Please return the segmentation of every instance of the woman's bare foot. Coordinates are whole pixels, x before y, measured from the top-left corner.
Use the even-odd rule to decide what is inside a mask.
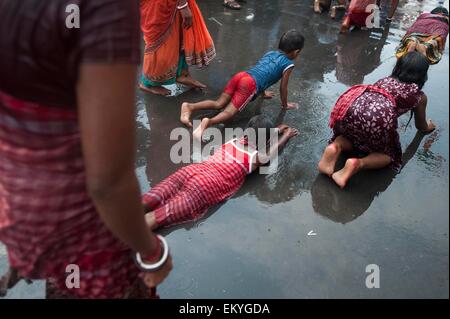
[[[150,230],[154,231],[155,230],[160,226],[157,224],[155,214],[152,212],[145,214],[145,221]]]
[[[204,132],[209,126],[210,119],[208,118],[203,118],[200,125],[195,129],[193,133],[193,137],[198,140],[201,140]]]
[[[318,164],[318,168],[319,172],[328,176],[331,177],[334,172],[336,163],[338,159],[340,154],[340,150],[337,144],[333,143],[329,145],[328,145],[325,150],[321,159]]]
[[[191,87],[202,89],[205,89],[207,86],[204,84],[194,79],[189,75],[182,75],[176,79],[177,83]]]
[[[318,14],[322,13],[322,10],[321,5],[319,0],[315,0],[314,3],[314,12],[316,13],[320,13]]]
[[[360,160],[356,158],[351,158],[346,161],[344,168],[333,174],[332,173],[332,178],[341,188],[345,188],[350,178],[357,173],[360,169],[361,163],[360,165]]]
[[[167,96],[171,94],[171,91],[161,86],[149,87],[147,87],[142,84],[140,84],[139,87],[141,90],[157,95]]]
[[[192,127],[192,123],[190,119],[192,112],[191,107],[190,109],[190,104],[186,102],[183,102],[181,108],[181,112],[180,121],[184,124],[189,127]]]

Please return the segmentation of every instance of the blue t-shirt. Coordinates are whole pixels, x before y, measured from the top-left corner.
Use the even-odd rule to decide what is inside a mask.
[[[277,51],[270,51],[263,56],[254,67],[246,72],[253,77],[256,83],[257,89],[257,94],[261,93],[271,86],[279,81],[282,77],[285,71],[295,66],[294,65],[293,61],[288,58],[284,53]]]

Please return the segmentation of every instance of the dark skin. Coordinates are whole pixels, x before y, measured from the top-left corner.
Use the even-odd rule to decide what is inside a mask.
[[[140,191],[134,169],[136,144],[135,139],[135,128],[134,89],[136,67],[131,65],[93,65],[81,65],[79,73],[79,82],[77,88],[79,121],[81,136],[82,149],[86,170],[87,188],[101,218],[113,234],[135,251],[139,252],[143,257],[152,255],[156,247],[156,238],[145,225],[144,214],[140,198]],[[163,281],[172,269],[172,263],[170,258],[163,268],[154,273],[148,273],[144,275],[144,281],[149,288],[155,287]]]

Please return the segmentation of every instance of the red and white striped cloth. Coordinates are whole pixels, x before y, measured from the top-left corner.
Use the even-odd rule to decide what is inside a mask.
[[[192,164],[181,169],[167,178],[143,195],[143,201],[155,214],[158,225],[162,227],[172,226],[201,218],[211,206],[218,204],[234,195],[240,188],[244,182],[247,175],[253,171],[253,166],[257,152],[243,150],[243,141],[233,140],[221,146],[207,161],[197,164]]]

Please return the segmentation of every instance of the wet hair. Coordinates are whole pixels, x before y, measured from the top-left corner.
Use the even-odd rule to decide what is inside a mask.
[[[258,115],[252,117],[249,121],[245,130],[244,135],[249,139],[251,143],[258,147],[260,144],[259,138],[262,130],[265,134],[265,143],[266,145],[271,136],[271,131],[274,127],[273,122],[266,117],[262,115]]]
[[[297,50],[302,50],[304,46],[305,39],[303,35],[301,33],[294,29],[292,29],[283,34],[280,40],[278,49],[285,53],[289,53],[294,51]]]
[[[427,74],[430,64],[428,60],[425,56],[418,52],[410,52],[398,59],[392,73],[392,77],[404,83],[414,83],[418,85],[420,89],[422,89],[428,78]]]
[[[449,17],[449,13],[447,9],[445,7],[441,6],[440,6],[438,7],[437,7],[430,12],[433,14],[441,14],[447,17]]]

